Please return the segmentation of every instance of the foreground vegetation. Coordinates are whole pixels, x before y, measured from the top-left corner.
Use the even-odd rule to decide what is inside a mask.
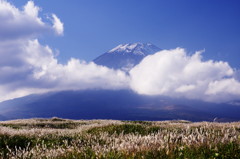
[[[197,158],[240,158],[240,122],[226,123],[215,123],[203,122],[193,123],[186,121],[158,121],[154,122],[142,121],[126,121],[104,120],[71,120],[56,118],[50,119],[33,119],[8,121],[0,122],[0,158],[21,158],[32,159],[37,158],[52,159],[95,158],[139,159],[146,158]]]

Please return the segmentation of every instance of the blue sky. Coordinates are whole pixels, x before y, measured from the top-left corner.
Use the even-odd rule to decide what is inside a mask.
[[[133,42],[150,42],[164,49],[170,49],[178,47],[182,47],[188,50],[188,52],[193,53],[197,50],[205,49],[204,58],[209,59],[228,61],[232,67],[239,68],[240,50],[240,1],[236,0],[173,0],[124,0],[118,1],[106,0],[102,1],[96,0],[77,0],[73,1],[59,0],[51,0],[45,1],[35,0],[34,3],[42,8],[41,14],[48,14],[55,13],[61,20],[64,24],[64,36],[60,37],[45,36],[40,39],[41,43],[48,44],[51,48],[60,50],[58,58],[61,62],[65,62],[71,57],[83,59],[89,61],[119,44]],[[27,0],[11,0],[11,2],[18,7],[24,6]]]

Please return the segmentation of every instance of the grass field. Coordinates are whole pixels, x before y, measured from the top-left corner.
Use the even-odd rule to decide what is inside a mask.
[[[56,118],[50,119],[32,119],[8,121],[4,121],[0,122],[0,158],[8,159],[9,158],[25,158],[29,159],[40,158],[48,159],[49,158],[57,159],[92,158],[122,159],[129,158],[127,159],[177,158],[182,159],[189,158],[199,159],[208,158],[233,158],[240,159],[240,122],[226,123],[220,123],[200,122],[194,123],[186,121],[156,121],[152,122],[148,121],[127,121],[105,120],[71,120]]]

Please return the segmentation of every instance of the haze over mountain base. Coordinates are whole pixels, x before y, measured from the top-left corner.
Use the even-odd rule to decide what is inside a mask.
[[[239,111],[240,113],[240,107],[230,103],[219,104],[183,99],[177,99],[161,96],[149,96],[139,95],[129,90],[86,90],[82,91],[71,91],[55,92],[39,95],[33,95],[0,103],[1,110],[0,115],[1,120],[42,117],[46,118],[55,116],[63,118],[76,119],[106,119],[129,120],[172,120],[179,119],[193,121],[236,121],[240,120]]]

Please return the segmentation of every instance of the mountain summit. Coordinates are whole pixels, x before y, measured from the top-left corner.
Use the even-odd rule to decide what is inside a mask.
[[[120,69],[125,71],[129,71],[130,69],[136,65],[146,56],[152,54],[161,50],[161,49],[154,45],[149,43],[130,43],[126,44],[121,44],[109,51],[101,55],[92,61],[95,63],[99,65],[100,65],[115,69]]]
[[[160,50],[161,49],[152,44],[148,43],[129,43],[127,44],[121,44],[109,51],[108,53],[113,53],[124,54],[128,53],[126,54],[132,54],[145,56],[151,54],[152,54]]]

